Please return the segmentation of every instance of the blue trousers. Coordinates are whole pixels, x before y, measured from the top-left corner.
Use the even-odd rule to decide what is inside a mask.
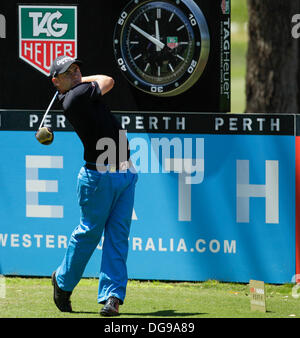
[[[99,278],[98,303],[104,303],[110,296],[114,296],[118,298],[122,304],[125,298],[128,278],[126,262],[128,253],[128,240],[130,229],[134,200],[135,186],[137,179],[137,174],[131,170],[115,172],[99,172],[82,167],[79,173],[78,178],[77,192],[80,209],[80,223],[74,230],[72,234],[62,263],[56,271],[56,278],[58,286],[63,290],[68,291],[72,291],[81,279],[85,268],[92,254],[99,243],[104,231],[104,240],[102,248],[102,258]]]

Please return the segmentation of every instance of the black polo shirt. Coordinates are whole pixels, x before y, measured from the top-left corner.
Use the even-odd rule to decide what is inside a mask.
[[[101,91],[97,82],[90,82],[86,83],[81,83],[75,86],[65,93],[58,96],[60,103],[61,103],[66,117],[83,143],[84,149],[84,161],[92,163],[96,163],[98,157],[101,153],[103,158],[110,152],[109,156],[115,157],[115,160],[109,160],[110,164],[116,164],[129,159],[129,151],[128,142],[123,132],[119,143],[119,131],[122,129],[121,125],[112,114],[108,106],[103,101]],[[97,141],[101,140],[98,144],[104,150],[96,150]],[[107,144],[113,144],[114,141],[115,150]],[[104,161],[103,165],[108,163],[108,158]],[[121,156],[119,159],[119,153],[121,145]]]

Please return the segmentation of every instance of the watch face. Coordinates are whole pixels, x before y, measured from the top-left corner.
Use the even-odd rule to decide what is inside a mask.
[[[115,56],[118,66],[123,74],[133,86],[147,93],[159,96],[172,96],[180,94],[187,90],[199,79],[205,68],[209,56],[210,42],[209,32],[205,18],[199,7],[191,0],[156,1],[132,0],[121,13],[115,27],[113,43]]]

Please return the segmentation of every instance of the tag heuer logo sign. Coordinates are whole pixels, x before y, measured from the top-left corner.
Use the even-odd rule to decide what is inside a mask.
[[[51,6],[19,5],[19,57],[26,62],[43,73],[48,76],[52,61],[59,55],[67,55],[73,58],[77,57],[77,6]]]

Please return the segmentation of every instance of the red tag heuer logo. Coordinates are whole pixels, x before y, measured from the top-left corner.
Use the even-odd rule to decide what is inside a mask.
[[[167,46],[172,49],[178,47],[178,37],[174,37],[168,36],[167,39]]]
[[[77,57],[77,6],[47,6],[25,5],[19,5],[19,57],[26,62],[46,75],[49,76],[50,67],[53,60],[60,55],[67,55],[73,58]]]

